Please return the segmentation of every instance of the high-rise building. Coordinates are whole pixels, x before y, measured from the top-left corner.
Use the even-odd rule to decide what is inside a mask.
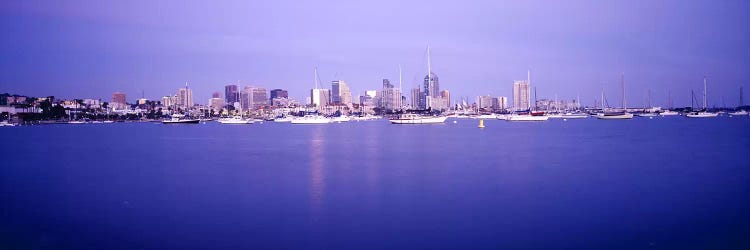
[[[434,99],[440,97],[439,86],[439,80],[438,76],[434,73],[430,71],[430,74],[425,76],[423,86],[422,96],[422,101],[419,103],[424,106],[419,108],[430,108],[429,103],[427,102],[433,103],[434,101],[428,99]],[[436,107],[431,107],[434,108]]]
[[[388,79],[383,79],[383,86],[379,95],[379,105],[378,105],[381,109],[390,110],[397,110],[401,108],[401,94],[400,90],[396,88],[392,85]]]
[[[126,96],[124,93],[118,92],[116,92],[112,94],[112,103],[126,104]]]
[[[501,96],[497,98],[498,101],[498,105],[497,109],[507,109],[508,107],[508,102],[507,97]]]
[[[349,105],[352,103],[352,96],[349,87],[344,80],[334,80],[332,82],[331,99],[332,103],[336,104],[340,104]]]
[[[496,102],[495,98],[492,97],[488,95],[484,96],[478,96],[477,99],[477,107],[481,109],[489,110],[493,108],[494,103]]]
[[[194,106],[192,90],[187,87],[183,88],[179,88],[177,94],[177,104],[181,107],[189,108]]]
[[[421,103],[423,96],[421,89],[417,87],[418,88],[412,88],[411,91],[411,108],[415,109],[420,108],[424,105]]]
[[[221,111],[223,108],[225,104],[223,99],[221,97],[217,97],[215,96],[211,98],[210,98],[208,102],[208,106],[214,111]]]
[[[442,98],[446,103],[449,108],[451,107],[450,94],[451,93],[447,90],[442,90],[440,93],[440,95]]]
[[[288,92],[287,90],[279,89],[274,89],[270,91],[270,99],[272,100],[278,98],[284,98],[288,99]]]
[[[321,108],[329,105],[331,96],[331,91],[328,89],[311,89],[310,104],[314,105],[316,107]]]
[[[518,80],[514,81],[513,88],[513,108],[516,110],[524,110],[530,108],[530,88],[528,80]]]
[[[240,101],[240,93],[237,85],[231,85],[231,84],[225,86],[225,99],[226,103],[231,105],[235,103]]]
[[[241,96],[240,101],[242,109],[258,109],[263,107],[269,105],[270,101],[269,96],[268,98],[268,93],[265,88],[259,87],[249,86],[245,86],[241,92]]]

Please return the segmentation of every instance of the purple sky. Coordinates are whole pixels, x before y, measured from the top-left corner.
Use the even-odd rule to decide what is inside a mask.
[[[353,1],[224,1],[102,1],[69,1],[4,0],[0,4],[0,91],[36,96],[51,95],[66,97],[110,99],[113,91],[127,92],[129,102],[140,97],[142,89],[152,99],[172,94],[187,81],[191,83],[197,101],[203,104],[213,91],[223,91],[223,86],[229,83],[288,89],[291,96],[303,101],[313,83],[313,67],[317,65],[322,80],[328,88],[332,79],[343,79],[349,83],[355,95],[369,89],[378,89],[384,77],[397,84],[399,63],[403,68],[404,89],[414,86],[426,73],[426,44],[432,47],[432,69],[440,78],[441,88],[450,90],[453,97],[468,96],[472,102],[477,95],[512,96],[512,80],[525,79],[527,68],[532,70],[532,85],[537,87],[539,97],[574,98],[579,92],[584,104],[591,104],[604,87],[611,105],[620,101],[619,74],[625,73],[629,106],[642,105],[648,88],[652,90],[652,102],[662,106],[670,89],[676,105],[690,105],[690,89],[701,92],[703,75],[708,76],[710,105],[721,105],[721,97],[728,106],[737,105],[739,86],[750,87],[750,2],[746,1],[447,1],[372,1],[368,3]]]

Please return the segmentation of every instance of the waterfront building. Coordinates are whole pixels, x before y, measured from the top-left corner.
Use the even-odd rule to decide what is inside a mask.
[[[352,96],[349,87],[344,80],[332,80],[331,101],[334,105],[335,104],[351,105],[352,101]]]
[[[451,106],[450,92],[447,90],[443,90],[440,92],[440,96],[445,100],[446,104],[446,106],[450,108]]]
[[[279,89],[274,89],[270,91],[270,98],[273,104],[273,100],[277,98],[282,98],[287,99],[289,98],[287,90]],[[275,104],[274,106],[276,106]]]
[[[268,105],[269,103],[268,93],[265,88],[259,87],[249,86],[245,86],[241,92],[241,105],[242,109],[250,110],[263,108],[263,107]]]
[[[180,107],[186,108],[190,108],[194,106],[192,89],[188,88],[186,84],[186,88],[179,88],[177,94],[177,105]]]
[[[125,93],[120,92],[116,92],[112,94],[112,103],[126,104],[126,97]]]
[[[225,100],[227,104],[234,104],[235,102],[239,102],[240,98],[240,93],[237,85],[233,85],[231,84],[225,86]]]
[[[493,109],[493,105],[497,102],[496,99],[491,96],[487,95],[483,96],[478,96],[476,101],[477,105],[478,108],[481,109],[489,110]]]
[[[494,109],[500,110],[504,110],[508,108],[508,102],[507,97],[501,96],[499,97],[497,97],[497,107]]]
[[[518,80],[513,82],[513,108],[516,110],[524,110],[530,108],[530,93],[531,95],[529,81],[527,80]]]
[[[315,88],[317,89],[311,89],[310,104],[316,107],[321,108],[326,106],[330,104],[331,91],[328,89],[319,89]]]
[[[224,104],[224,99],[220,97],[220,93],[219,96],[214,96],[208,100],[208,107],[212,110],[216,112],[220,112],[224,107],[225,103]]]
[[[431,104],[435,104],[439,103],[434,100],[435,98],[440,97],[439,84],[439,78],[435,73],[431,72],[425,76],[423,86],[422,95],[420,103],[420,108],[424,109],[429,108],[437,108],[429,105]],[[432,98],[433,100],[428,100]]]
[[[411,91],[411,108],[415,109],[420,108],[424,106],[421,102],[422,100],[422,96],[423,94],[420,88],[416,87],[418,88],[412,88]]]
[[[382,89],[381,90],[378,99],[379,103],[378,107],[385,110],[397,110],[401,108],[401,93],[399,89],[394,88],[388,79],[383,79]]]

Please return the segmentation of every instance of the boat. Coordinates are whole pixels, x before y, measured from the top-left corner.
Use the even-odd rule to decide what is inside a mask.
[[[665,110],[660,113],[659,114],[659,115],[664,116],[672,116],[679,115],[679,113],[675,111],[667,110]]]
[[[341,116],[332,118],[331,121],[334,122],[340,123],[343,122],[348,122],[352,119],[351,118],[347,116],[343,116],[343,115]]]
[[[417,114],[401,114],[398,118],[394,119],[388,119],[393,124],[433,124],[444,123],[447,118],[446,116],[424,116]]]
[[[291,121],[291,124],[324,124],[331,123],[331,120],[332,119],[317,115],[304,115],[306,116],[293,118]]]
[[[252,119],[244,119],[240,116],[234,116],[230,118],[226,118],[218,119],[217,121],[222,124],[250,124],[254,123],[254,120]]]
[[[624,76],[625,75],[621,76],[622,96],[622,111],[607,111],[603,108],[601,113],[596,114],[596,118],[606,120],[633,119],[633,114],[627,112],[625,94],[625,89]],[[604,91],[602,91],[602,108],[606,102],[605,103],[604,95]]]
[[[542,116],[532,115],[510,115],[505,119],[508,121],[546,121],[551,117],[547,116],[541,115]]]
[[[561,118],[566,119],[581,119],[590,117],[586,114],[582,113],[566,113],[561,115]]]
[[[475,118],[476,119],[497,119],[497,115],[493,114],[482,114],[484,115],[480,115]]]
[[[729,113],[729,115],[734,116],[743,116],[748,115],[748,112],[744,110],[740,110],[738,111],[737,111]]]
[[[68,121],[67,124],[84,124],[87,122],[80,120],[71,120],[73,121]]]
[[[1,122],[0,123],[0,127],[11,127],[16,125],[17,124],[11,123],[10,123],[7,121],[3,121]]]
[[[274,118],[273,121],[279,123],[283,123],[290,122],[294,119],[291,117],[276,117],[278,118]]]
[[[643,113],[638,113],[637,116],[640,117],[656,117],[657,115],[656,113],[652,113],[647,112]]]
[[[704,82],[703,101],[703,110],[699,111],[690,112],[686,114],[686,117],[693,118],[709,118],[716,117],[720,114],[716,113],[708,112],[707,109],[707,82],[705,76],[704,78]]]
[[[631,119],[633,118],[633,114],[622,111],[620,112],[613,112],[611,111],[607,112],[598,113],[595,118],[602,119]]]
[[[175,114],[171,116],[171,119],[162,121],[163,124],[199,124],[201,120],[197,119],[192,119],[186,118],[182,115]]]

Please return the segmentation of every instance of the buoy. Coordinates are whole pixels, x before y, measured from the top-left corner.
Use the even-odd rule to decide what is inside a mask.
[[[484,124],[483,123],[483,119],[480,119],[478,128],[485,128]]]
[[[563,121],[567,121],[566,117],[564,120],[563,118]]]
[[[454,120],[453,123],[456,124],[458,122]]]

